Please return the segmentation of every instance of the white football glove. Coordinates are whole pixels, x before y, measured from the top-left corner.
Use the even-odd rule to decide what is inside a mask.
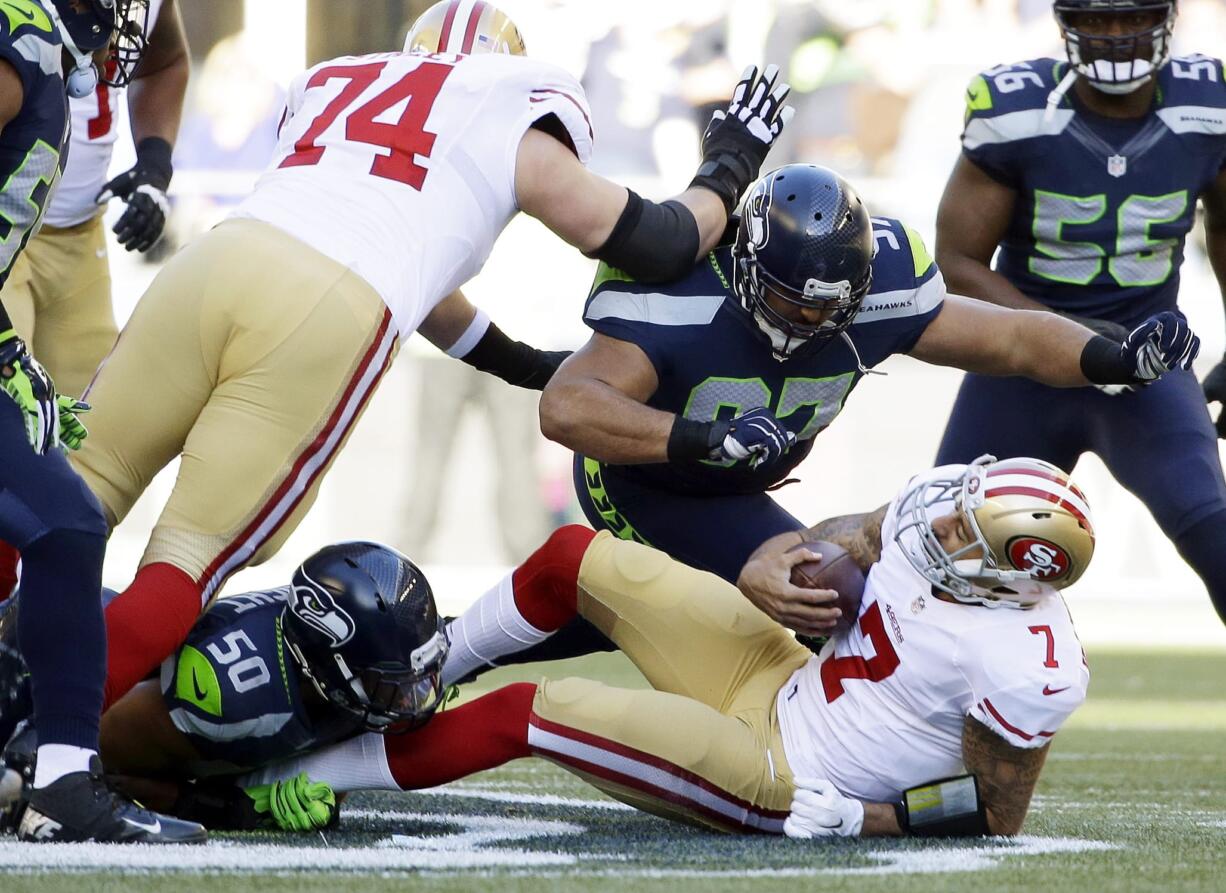
[[[788,837],[807,839],[817,837],[854,837],[859,835],[863,825],[864,807],[862,801],[842,795],[827,779],[798,777],[794,779],[795,787],[790,814],[784,824],[784,832]]]

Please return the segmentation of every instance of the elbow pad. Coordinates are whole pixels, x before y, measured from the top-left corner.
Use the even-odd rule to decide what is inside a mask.
[[[896,818],[904,834],[912,836],[955,837],[990,836],[985,806],[980,798],[976,778],[972,775],[963,775],[910,788],[904,792],[902,802],[894,804]]]
[[[601,246],[586,256],[600,260],[640,281],[649,282],[669,281],[679,278],[693,267],[700,245],[700,236],[697,223],[691,211],[682,203],[672,200],[658,204],[629,191],[629,197],[624,209],[608,238]]]

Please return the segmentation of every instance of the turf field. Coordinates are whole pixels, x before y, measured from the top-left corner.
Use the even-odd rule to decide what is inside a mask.
[[[484,890],[544,892],[581,890],[757,891],[809,889],[964,891],[1219,891],[1226,888],[1226,697],[1226,654],[1091,652],[1091,697],[1056,740],[1022,839],[1010,842],[808,842],[762,837],[728,837],[687,829],[623,808],[544,761],[527,760],[444,789],[410,795],[364,795],[350,800],[340,828],[323,836],[220,836],[207,847],[164,849],[0,843],[0,889],[6,893],[88,891],[282,891]],[[627,686],[643,682],[620,655],[602,655],[550,667],[551,676],[580,673]],[[534,667],[492,673],[466,692],[467,697],[514,679],[536,678]]]

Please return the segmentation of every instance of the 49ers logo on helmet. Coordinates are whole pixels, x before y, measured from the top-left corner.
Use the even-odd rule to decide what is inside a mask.
[[[1052,542],[1043,539],[1031,537],[1019,537],[1010,542],[1007,549],[1009,561],[1016,569],[1031,573],[1039,580],[1052,581],[1060,579],[1070,571],[1072,562],[1067,552]]]

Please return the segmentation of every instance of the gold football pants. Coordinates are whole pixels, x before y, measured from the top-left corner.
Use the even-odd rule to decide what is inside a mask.
[[[534,752],[567,768],[615,798],[661,816],[723,830],[780,832],[791,805],[793,784],[780,735],[775,707],[776,693],[811,654],[784,629],[756,608],[733,586],[714,575],[687,567],[657,550],[601,532],[586,552],[579,574],[578,611],[614,641],[648,679],[654,690],[618,689],[585,679],[545,680],[539,687],[530,721],[529,742]]]
[[[115,342],[117,331],[112,308],[110,276],[103,218],[100,214],[83,223],[65,228],[45,226],[33,237],[15,261],[3,291],[3,301],[17,331],[53,379],[58,392],[76,397],[83,393],[98,366]]]
[[[315,499],[321,481],[395,355],[399,343],[390,313],[376,291],[362,278],[279,229],[259,221],[241,219],[224,222],[182,250],[164,268],[142,298],[88,393],[90,435],[73,464],[104,505],[111,526],[121,521],[155,474],[178,454],[182,459],[174,489],[153,531],[141,563],[166,562],[186,572],[202,588],[202,607],[233,571],[269,558],[292,532]]]

